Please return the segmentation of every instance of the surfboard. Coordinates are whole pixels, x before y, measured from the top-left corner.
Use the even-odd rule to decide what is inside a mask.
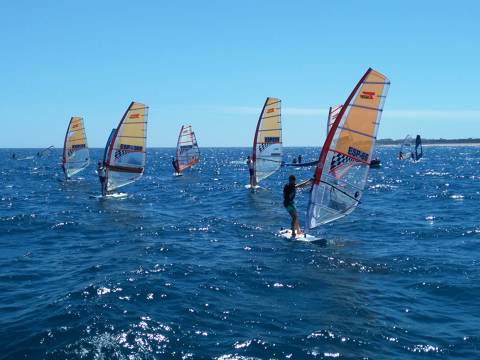
[[[90,198],[101,199],[123,199],[128,197],[128,193],[111,193],[113,194],[108,194],[104,196],[102,195],[91,195]]]
[[[184,176],[182,175],[184,174],[175,172],[174,171],[173,176],[177,177]]]
[[[244,186],[246,187],[244,188],[248,189],[257,190],[258,189],[262,189],[262,187],[258,185],[256,185],[252,188],[254,189],[251,188],[253,187],[249,184],[248,184]]]
[[[283,229],[278,232],[279,235],[284,238],[291,240],[307,242],[325,241],[324,239],[308,234],[297,235],[293,240],[292,237],[292,233],[291,229]]]

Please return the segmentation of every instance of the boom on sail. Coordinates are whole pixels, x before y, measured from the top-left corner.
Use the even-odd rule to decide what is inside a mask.
[[[106,155],[106,176],[107,180],[106,190],[109,192],[134,182],[142,176],[144,171],[146,160],[146,144],[148,109],[146,105],[136,102],[132,102],[125,113],[111,138]]]
[[[88,147],[83,118],[79,117],[71,117],[66,133],[64,141],[62,164],[63,171],[67,180],[84,169],[89,165],[90,161],[89,151]]]
[[[306,232],[318,226],[338,219],[352,212],[359,203],[364,190],[376,139],[378,129],[383,108],[390,82],[385,76],[372,69],[368,69],[353,90],[339,112],[323,146],[315,172],[307,211]]]
[[[281,99],[267,97],[258,121],[254,137],[252,156],[252,160],[254,164],[254,175],[256,183],[260,182],[273,174],[281,167],[283,158],[282,137],[281,114]]]

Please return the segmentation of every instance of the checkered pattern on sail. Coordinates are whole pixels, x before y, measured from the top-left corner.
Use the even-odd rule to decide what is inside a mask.
[[[346,155],[337,153],[332,158],[330,166],[330,172],[333,172],[338,168],[349,163],[353,162],[354,160],[350,157]]]

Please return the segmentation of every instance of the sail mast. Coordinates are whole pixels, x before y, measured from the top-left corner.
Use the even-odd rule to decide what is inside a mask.
[[[260,127],[265,109],[269,100],[268,96],[266,100],[263,107],[258,120],[254,137],[252,155],[252,161],[254,165],[254,177],[256,177],[256,165],[255,167],[256,162],[257,152],[257,148],[258,136]]]

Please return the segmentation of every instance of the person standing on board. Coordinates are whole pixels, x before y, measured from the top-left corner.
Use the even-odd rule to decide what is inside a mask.
[[[252,189],[253,189],[256,184],[255,185],[254,167],[254,163],[250,156],[247,156],[247,163],[249,171],[249,182]]]
[[[176,174],[180,173],[179,172],[178,165],[178,161],[174,158],[172,156],[172,165],[174,169]]]
[[[294,204],[294,200],[296,195],[296,179],[294,175],[290,175],[288,179],[290,181],[284,186],[283,193],[284,199],[283,204],[285,208],[291,217],[291,224],[292,236],[291,234],[292,239],[302,234],[298,220],[298,216],[297,211]]]
[[[296,189],[298,188],[300,189],[312,184],[313,179],[308,179],[296,185],[296,179],[294,175],[290,175],[288,179],[290,181],[284,187],[283,192],[284,200],[283,204],[285,208],[291,217],[291,222],[292,238],[303,235],[303,233],[300,228],[297,211],[295,207],[294,201],[296,194]]]
[[[301,164],[302,162],[302,155],[298,155],[298,164]]]
[[[102,196],[106,196],[107,192],[106,185],[106,170],[104,164],[100,161],[99,160],[97,167],[97,174],[98,174],[101,185],[101,190]]]

